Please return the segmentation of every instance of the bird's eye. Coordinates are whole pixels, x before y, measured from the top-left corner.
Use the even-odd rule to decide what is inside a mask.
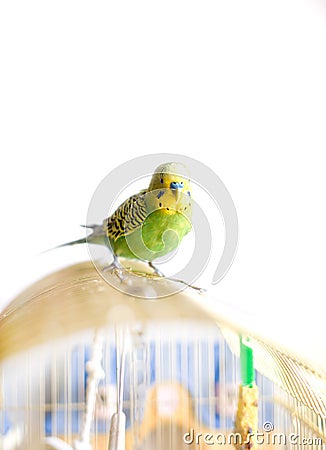
[[[183,182],[179,183],[183,186],[184,183]]]
[[[162,207],[162,203],[160,201],[159,206],[160,207]]]
[[[163,178],[160,179],[161,184],[163,184]]]

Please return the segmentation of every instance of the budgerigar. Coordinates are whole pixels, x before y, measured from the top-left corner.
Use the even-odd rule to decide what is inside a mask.
[[[180,163],[171,162],[160,165],[156,168],[153,174],[148,188],[130,197],[121,204],[112,215],[103,221],[102,225],[91,225],[93,232],[86,238],[71,242],[62,245],[71,245],[85,242],[108,245],[112,250],[115,262],[121,257],[146,261],[153,267],[152,261],[168,254],[177,248],[180,242],[191,229],[192,198],[190,180],[186,167]]]

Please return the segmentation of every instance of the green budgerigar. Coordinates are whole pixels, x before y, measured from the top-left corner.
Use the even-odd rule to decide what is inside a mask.
[[[191,229],[192,198],[190,180],[186,167],[182,163],[171,162],[160,165],[156,168],[153,174],[148,188],[130,197],[121,204],[112,215],[103,221],[102,225],[91,225],[92,233],[86,238],[64,244],[64,246],[88,242],[90,243],[107,245],[112,251],[116,264],[119,257],[147,261],[152,268],[152,261],[167,255],[177,248],[180,242]]]

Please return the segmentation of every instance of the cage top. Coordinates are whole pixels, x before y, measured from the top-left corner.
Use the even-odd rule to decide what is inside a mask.
[[[211,320],[209,312],[200,307],[200,304],[206,297],[190,288],[169,295],[173,282],[164,279],[159,281],[159,287],[156,280],[140,277],[123,281],[130,284],[136,293],[140,283],[146,283],[146,289],[159,289],[166,296],[154,299],[132,296],[114,288],[102,278],[91,262],[84,262],[69,266],[61,270],[57,271],[34,283],[13,300],[2,312],[0,316],[0,361],[16,353],[51,340],[56,339],[88,329],[130,322],[142,321],[187,320]],[[195,297],[200,298],[198,302],[193,301]]]

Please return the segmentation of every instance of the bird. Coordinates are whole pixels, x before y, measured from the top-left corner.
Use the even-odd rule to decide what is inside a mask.
[[[153,173],[148,187],[129,197],[108,217],[103,220],[102,224],[85,225],[86,228],[92,229],[92,233],[84,238],[63,244],[58,247],[86,243],[105,245],[110,249],[113,255],[113,266],[120,267],[119,258],[145,261],[157,274],[162,275],[152,262],[172,253],[179,245],[182,240],[192,229],[191,219],[193,206],[191,186],[191,182],[187,168],[184,164],[177,162],[168,162],[157,166]]]

